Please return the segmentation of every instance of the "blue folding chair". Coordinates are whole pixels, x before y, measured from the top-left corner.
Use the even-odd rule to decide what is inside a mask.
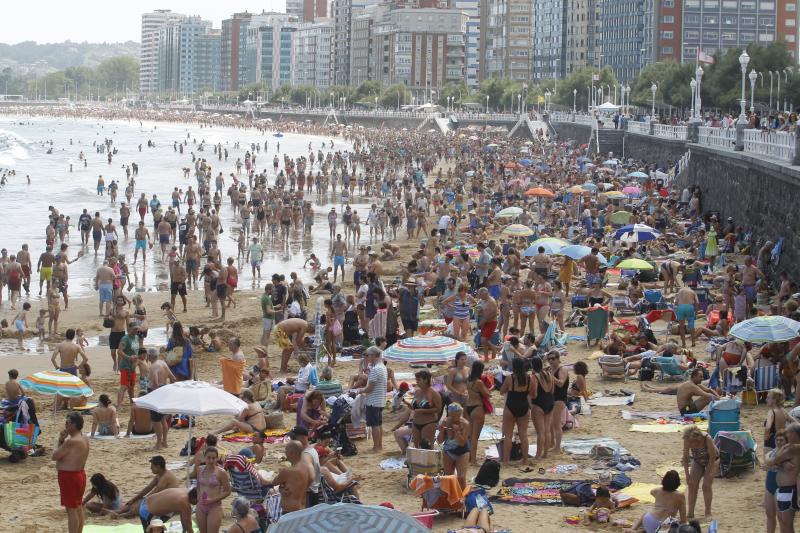
[[[659,356],[651,359],[652,362],[659,371],[659,380],[663,381],[667,378],[674,378],[683,379],[686,375],[686,371],[680,368],[678,361],[673,356]]]

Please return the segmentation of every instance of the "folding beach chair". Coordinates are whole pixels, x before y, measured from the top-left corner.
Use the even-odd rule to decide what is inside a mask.
[[[645,302],[644,304],[647,308],[647,310],[660,310],[665,309],[669,306],[666,301],[663,297],[662,291],[658,289],[644,289],[644,298]]]
[[[668,378],[677,378],[682,380],[686,375],[686,371],[681,369],[677,360],[671,356],[660,356],[658,357],[653,357],[651,360],[653,364],[659,371],[659,381],[663,381]]]
[[[757,458],[755,442],[750,431],[719,431],[714,438],[714,443],[719,451],[720,459],[720,476],[727,477],[750,470],[755,471]]]
[[[611,304],[615,311],[618,316],[627,315],[634,315],[638,313],[638,308],[632,305],[629,298],[622,295],[612,296],[612,300]]]
[[[758,366],[755,370],[754,376],[755,388],[756,393],[765,393],[774,388],[778,388],[780,385],[780,375],[778,365],[772,364]]]
[[[322,501],[327,504],[344,503],[361,504],[361,502],[352,492],[352,488],[358,484],[358,482],[353,480],[344,490],[337,491],[327,482],[324,477],[321,477],[320,489],[320,493],[322,497]]]
[[[567,354],[566,344],[567,336],[566,332],[558,332],[555,321],[549,322],[549,324],[547,329],[544,334],[541,342],[539,346],[540,350],[546,353],[547,351],[554,350],[559,351],[563,357]]]
[[[622,357],[617,355],[603,355],[598,359],[598,363],[601,369],[601,378],[605,379],[614,377],[623,379],[623,381],[627,381],[627,366]]]

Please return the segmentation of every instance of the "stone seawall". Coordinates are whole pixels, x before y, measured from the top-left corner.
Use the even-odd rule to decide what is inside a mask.
[[[787,271],[794,280],[800,279],[800,222],[792,214],[797,208],[798,191],[800,187],[800,167],[792,167],[741,152],[723,151],[695,144],[690,144],[691,157],[687,170],[676,184],[681,189],[687,185],[699,185],[702,192],[702,211],[719,211],[724,218],[733,217],[736,224],[753,232],[753,242],[770,240],[776,242],[781,238],[785,239],[782,256],[778,269]]]
[[[667,169],[675,165],[678,160],[687,152],[687,145],[686,141],[674,139],[669,139],[626,132],[624,144],[624,157],[636,160],[641,160],[648,164],[653,163],[662,168]]]
[[[553,122],[551,123],[559,138],[575,140],[578,145],[589,143],[592,131],[591,125],[561,122]],[[596,147],[590,147],[590,152],[594,153]]]

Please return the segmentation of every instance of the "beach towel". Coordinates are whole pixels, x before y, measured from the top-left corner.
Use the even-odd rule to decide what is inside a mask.
[[[655,411],[642,411],[642,412],[622,410],[621,415],[624,420],[632,420],[643,419],[648,420],[671,419],[683,418],[683,416],[676,412],[666,411],[667,412]]]
[[[125,437],[123,433],[120,433],[120,436],[117,437],[112,435],[101,435],[97,434],[92,438],[95,440],[106,440],[129,439],[150,439],[154,437],[156,433],[144,434],[140,435],[132,434],[128,437]],[[91,438],[91,432],[87,432],[85,437]]]
[[[483,441],[500,440],[502,437],[502,431],[493,427],[489,426],[483,426],[478,440]]]
[[[660,487],[660,485],[637,482],[625,488],[620,496],[622,495],[636,499],[643,503],[654,503],[654,497],[649,493],[652,489]]]
[[[590,456],[593,446],[601,446],[610,447],[620,454],[629,454],[628,450],[615,440],[611,438],[603,437],[595,438],[579,438],[562,441],[562,449],[567,453],[574,455],[583,455]]]
[[[140,523],[126,523],[111,526],[86,524],[83,528],[83,533],[142,533],[142,527]],[[183,529],[179,520],[175,520],[166,524],[167,526],[166,533],[179,533],[183,531]],[[193,529],[198,530],[197,525],[193,523]]]
[[[685,428],[693,424],[676,422],[674,423],[663,423],[632,424],[628,431],[647,433],[679,433],[683,432]],[[696,424],[698,428],[706,432],[708,428],[708,422],[698,422]]]
[[[381,461],[379,465],[382,470],[400,470],[406,468],[406,458],[401,456],[402,457],[394,457],[385,459]]]
[[[89,411],[97,407],[98,403],[96,402],[90,402],[80,406],[71,407],[70,410],[74,411],[81,412]]]
[[[589,481],[549,479],[530,479],[510,478],[503,481],[503,485],[490,500],[494,502],[513,504],[536,505],[562,505],[561,492],[571,490],[581,483],[585,483]]]
[[[223,389],[229,393],[237,396],[240,394],[243,387],[243,374],[245,367],[245,361],[235,361],[226,357],[221,357],[219,360],[221,368],[223,380]]]
[[[264,442],[269,444],[280,441],[291,431],[291,428],[284,428],[282,429],[271,429],[264,430],[265,437]],[[254,433],[250,432],[234,432],[222,436],[222,440],[228,442],[248,443],[252,442]]]
[[[587,403],[593,406],[609,406],[632,405],[635,400],[635,394],[631,394],[627,396],[598,396],[590,399]]]

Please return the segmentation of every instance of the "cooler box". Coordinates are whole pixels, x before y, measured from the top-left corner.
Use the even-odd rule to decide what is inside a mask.
[[[709,414],[709,428],[708,433],[714,438],[719,431],[738,431],[740,428],[740,415],[741,401],[734,399],[726,399],[724,400],[713,401],[710,405]]]

